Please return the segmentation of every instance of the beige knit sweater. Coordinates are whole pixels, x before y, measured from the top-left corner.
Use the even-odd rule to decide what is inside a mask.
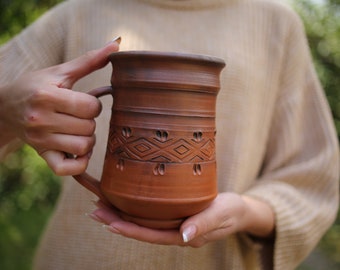
[[[73,0],[65,2],[49,12],[0,50],[0,84],[12,80],[26,70],[38,69],[72,59],[89,50],[100,47],[117,35],[122,35],[121,50],[154,50],[198,53],[216,56],[224,59],[228,65],[221,75],[222,85],[217,104],[217,149],[219,192],[229,191],[246,194],[267,202],[273,207],[276,217],[276,236],[274,246],[274,269],[281,270],[294,269],[310,252],[334,220],[338,208],[339,151],[330,113],[324,95],[314,71],[300,19],[290,10],[277,1],[263,0]],[[197,249],[154,245],[144,243],[111,234],[83,214],[93,209],[91,202],[95,197],[77,183],[69,176],[63,182],[63,189],[56,210],[42,239],[35,263],[36,269],[62,270],[69,269],[140,269],[212,270],[217,269],[271,269],[270,265],[264,266],[260,259],[264,247],[270,243],[252,240],[244,235],[235,235]],[[105,149],[111,102],[111,98],[103,98],[104,109],[97,122],[97,143],[88,172],[100,178]],[[108,84],[112,69],[108,66],[78,81],[74,90],[83,91]],[[268,254],[266,261],[272,260]]]

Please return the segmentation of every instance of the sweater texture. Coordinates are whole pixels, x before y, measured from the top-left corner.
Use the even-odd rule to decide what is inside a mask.
[[[10,81],[26,71],[39,69],[71,60],[90,50],[101,47],[115,36],[122,36],[121,51],[132,50],[148,50],[182,52],[210,55],[224,59],[227,64],[221,75],[221,89],[218,96],[216,121],[217,129],[217,168],[219,192],[237,192],[265,201],[274,208],[276,225],[275,239],[271,242],[251,238],[243,234],[234,235],[199,248],[153,245],[111,234],[83,214],[94,209],[91,200],[97,198],[70,177],[64,177],[62,191],[56,209],[42,238],[35,260],[35,269],[63,270],[68,269],[117,269],[127,270],[174,269],[178,270],[267,269],[286,270],[295,268],[311,251],[334,220],[338,208],[339,150],[330,112],[323,92],[314,70],[302,23],[292,10],[278,1],[267,0],[69,0],[55,7],[0,49],[0,85]],[[90,174],[100,178],[105,154],[112,100],[109,96],[102,98],[103,110],[97,121],[97,142],[88,169]],[[76,82],[73,90],[85,92],[93,88],[110,84],[111,66],[101,69]],[[2,156],[9,147],[1,149]],[[264,252],[273,248],[273,254]]]

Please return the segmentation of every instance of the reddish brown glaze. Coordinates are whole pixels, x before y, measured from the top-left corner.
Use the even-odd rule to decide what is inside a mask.
[[[207,207],[217,194],[215,148],[215,102],[220,87],[219,76],[225,64],[221,59],[199,55],[138,51],[112,53],[110,58],[113,67],[111,82],[112,90],[109,86],[89,92],[97,97],[110,93],[114,97],[108,142],[102,177],[100,183],[85,173],[74,177],[82,184],[103,199],[114,205],[121,213],[122,218],[144,226],[163,229],[178,227],[185,218],[201,211]]]

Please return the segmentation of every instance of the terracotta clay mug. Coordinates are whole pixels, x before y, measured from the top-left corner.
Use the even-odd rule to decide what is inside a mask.
[[[122,218],[143,226],[160,229],[177,228],[186,217],[196,214],[206,208],[217,195],[215,147],[215,109],[216,99],[220,86],[219,75],[225,65],[223,60],[208,56],[187,54],[141,51],[128,51],[110,54],[112,69],[111,86],[93,90],[88,93],[98,97],[109,94],[113,95],[113,104],[107,148],[102,176],[100,182],[86,173],[73,177],[80,183],[93,192],[104,201],[113,205],[118,211]]]

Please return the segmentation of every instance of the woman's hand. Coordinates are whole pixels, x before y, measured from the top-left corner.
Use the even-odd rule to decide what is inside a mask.
[[[98,116],[101,110],[101,104],[97,98],[81,92],[70,91],[74,83],[81,78],[94,71],[103,67],[109,62],[108,55],[113,52],[118,50],[118,40],[109,43],[103,48],[89,52],[82,56],[69,62],[25,74],[12,83],[0,88],[0,125],[2,133],[0,137],[0,146],[17,137],[33,147],[41,155],[56,174],[63,175],[79,174],[86,169],[91,151],[95,143],[95,122],[94,118]],[[67,159],[65,152],[78,157]]]
[[[270,206],[263,202],[233,193],[220,193],[207,209],[185,220],[179,230],[156,230],[147,228],[122,220],[115,209],[106,206],[100,202],[97,203],[98,208],[89,217],[106,225],[105,228],[114,233],[123,235],[123,236],[146,242],[158,244],[200,247],[207,243],[225,238],[229,235],[241,232],[248,233],[258,237],[268,237],[272,236],[274,229],[274,215]]]

